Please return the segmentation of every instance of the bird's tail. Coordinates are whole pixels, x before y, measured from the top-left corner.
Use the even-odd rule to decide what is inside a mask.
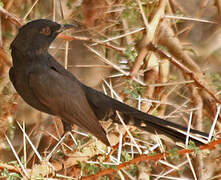
[[[151,133],[156,133],[163,134],[167,136],[168,136],[175,141],[185,142],[187,136],[186,135],[188,130],[187,127],[162,119],[158,117],[147,114],[117,101],[116,110],[118,110],[122,115],[126,124],[130,124],[135,126],[141,129]],[[190,129],[189,140],[193,141],[197,145],[205,144],[206,140],[201,138],[207,138],[208,134],[204,132],[193,129]],[[193,136],[193,134],[195,135],[199,135],[200,137]]]
[[[132,124],[139,128],[148,132],[153,133],[158,132],[159,134],[163,134],[172,138],[173,140],[178,141],[185,142],[186,138],[185,131],[186,133],[187,132],[187,128],[181,125],[162,119],[158,117],[147,114],[127,105],[116,100],[110,97],[105,95],[102,93],[84,85],[81,86],[85,89],[86,96],[89,103],[94,112],[98,118],[99,119],[104,119],[105,116],[107,116],[107,120],[111,115],[112,117],[116,110],[117,111],[122,115],[125,123],[128,124]],[[191,129],[190,128],[190,133],[202,136],[205,138],[208,137],[208,134],[197,130]],[[203,138],[196,139],[192,137],[188,138],[193,141],[198,145],[200,144],[204,144],[206,142],[205,139],[203,143],[199,140]],[[115,122],[120,123],[119,119],[118,121],[117,119],[115,114],[114,117],[112,118]],[[184,134],[180,132],[180,131],[184,131]]]

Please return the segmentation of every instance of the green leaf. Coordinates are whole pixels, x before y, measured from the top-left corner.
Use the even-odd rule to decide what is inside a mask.
[[[121,160],[122,162],[126,162],[132,159],[132,156],[126,151],[122,151],[121,156]]]
[[[83,175],[94,174],[96,174],[100,169],[96,164],[92,164],[84,162],[78,162],[79,166],[80,166],[83,173]]]
[[[178,149],[176,148],[172,148],[174,149],[169,150],[169,155],[171,159],[179,159],[180,157],[179,156]]]
[[[193,150],[197,153],[200,153],[200,149],[197,147],[193,141],[189,141],[188,148],[188,149]]]
[[[0,2],[0,6],[3,7],[4,7],[4,4],[1,0]]]
[[[138,57],[138,51],[134,48],[136,47],[130,46],[125,50],[124,55],[126,57],[133,62],[135,62],[137,55]]]
[[[15,180],[15,178],[22,179],[22,176],[16,173],[10,173],[8,179],[11,180]]]
[[[124,89],[124,93],[130,95],[131,97],[131,98],[135,99],[139,97],[140,94],[141,96],[143,92],[145,87],[144,87],[137,83],[133,81],[128,81],[128,86]]]

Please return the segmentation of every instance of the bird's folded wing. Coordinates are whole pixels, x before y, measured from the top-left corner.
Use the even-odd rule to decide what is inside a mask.
[[[56,115],[62,117],[66,121],[71,124],[75,124],[84,129],[95,135],[96,137],[104,142],[107,141],[105,133],[99,122],[90,107],[85,96],[84,92],[78,82],[68,77],[64,76],[58,72],[53,68],[47,68],[49,69],[33,70],[29,75],[29,85],[36,97],[40,102],[46,106]]]

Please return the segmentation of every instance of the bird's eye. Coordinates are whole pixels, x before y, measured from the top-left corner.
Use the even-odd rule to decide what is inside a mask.
[[[42,28],[40,32],[42,34],[46,36],[47,36],[51,35],[51,31],[50,27],[44,27],[46,28]]]

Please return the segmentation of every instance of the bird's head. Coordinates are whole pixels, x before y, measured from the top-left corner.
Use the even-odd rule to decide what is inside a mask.
[[[48,48],[53,40],[54,40],[59,33],[67,29],[71,28],[76,27],[76,25],[64,24],[59,24],[50,20],[44,19],[39,19],[30,22],[21,27],[16,37],[12,43],[11,44],[11,49],[15,48],[21,51],[25,52],[35,50],[33,51],[42,52],[47,52]]]

